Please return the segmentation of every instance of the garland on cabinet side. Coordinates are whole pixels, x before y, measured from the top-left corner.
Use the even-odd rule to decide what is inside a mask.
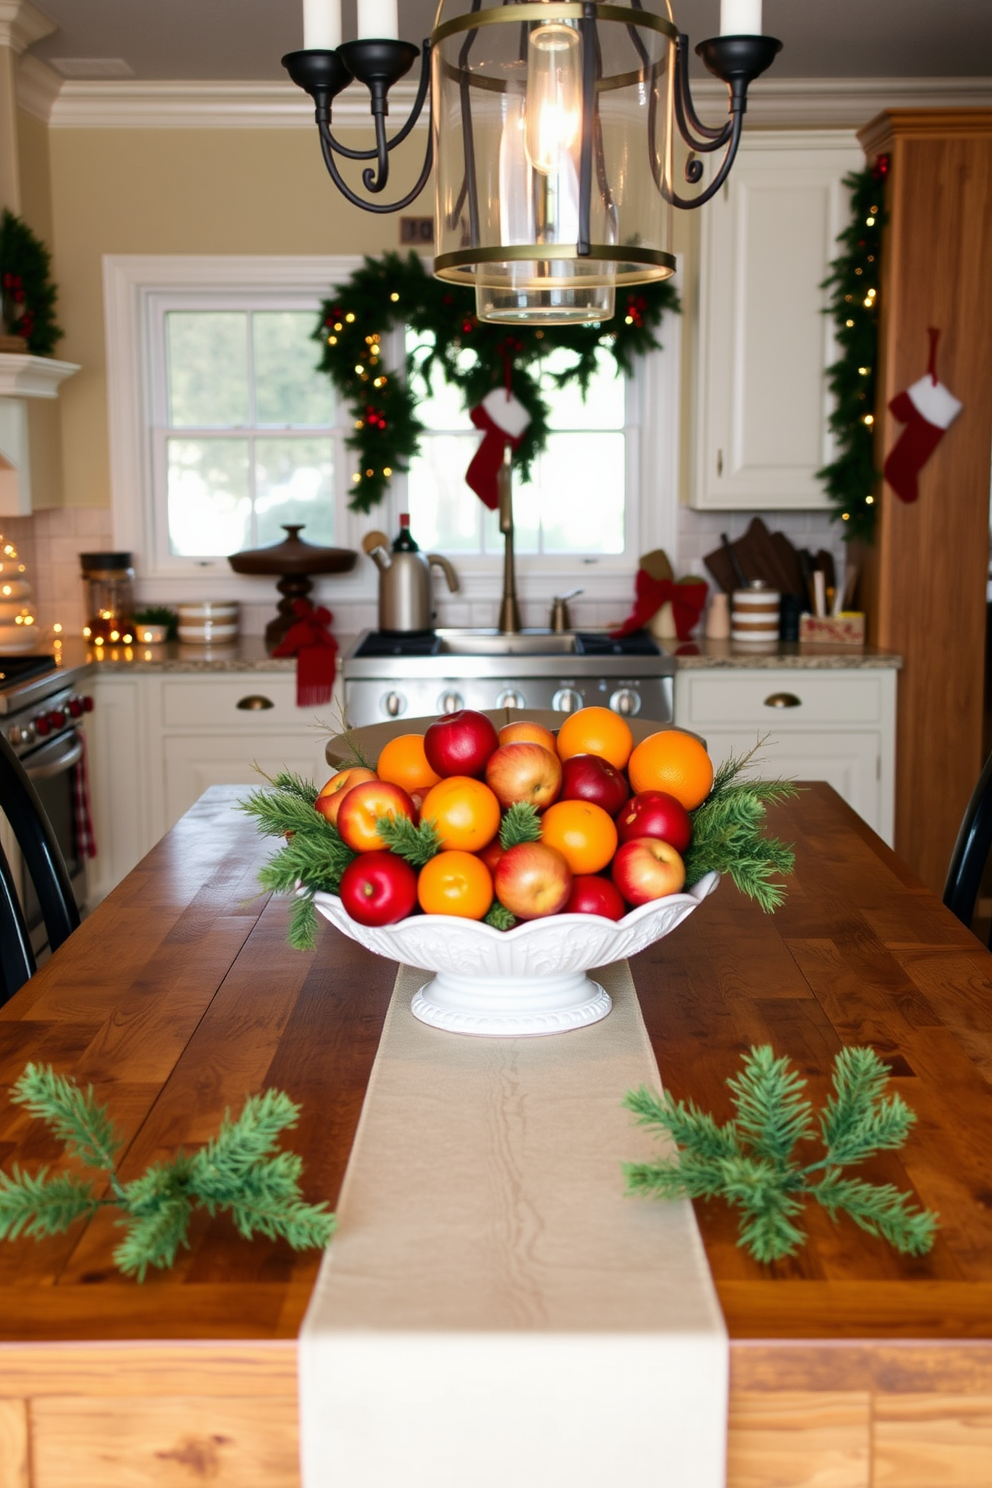
[[[819,471],[833,507],[833,519],[844,523],[844,538],[872,540],[879,478],[874,459],[874,432],[882,230],[885,222],[884,191],[889,165],[888,156],[880,156],[874,165],[846,177],[844,183],[851,191],[851,223],[837,238],[845,249],[831,264],[832,272],[822,287],[831,290],[829,313],[833,316],[841,355],[828,370],[828,383],[835,400],[829,424],[839,450],[836,459]]]
[[[360,456],[349,504],[352,510],[367,512],[384,497],[392,472],[406,470],[417,451],[424,427],[416,415],[417,401],[430,393],[432,375],[437,372],[461,393],[465,409],[474,409],[493,388],[507,384],[531,417],[516,452],[516,463],[524,477],[547,442],[549,409],[540,387],[542,360],[559,348],[574,354],[571,366],[553,377],[558,387],[576,383],[585,394],[601,348],[612,354],[621,373],[632,374],[636,357],[660,346],[656,333],[666,310],[679,311],[678,294],[669,280],[639,285],[618,293],[618,310],[610,323],[572,326],[505,326],[478,321],[470,292],[431,277],[416,254],[388,253],[379,258],[366,257],[363,265],[324,302],[313,338],[323,346],[319,365],[354,412],[355,426],[346,443]],[[394,375],[383,362],[383,338],[401,324],[424,336],[424,344],[406,358],[406,377]]]

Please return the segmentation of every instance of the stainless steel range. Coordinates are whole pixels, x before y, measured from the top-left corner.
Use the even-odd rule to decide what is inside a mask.
[[[483,630],[440,630],[423,634],[394,636],[366,631],[343,661],[345,707],[349,724],[354,727],[406,716],[413,718],[470,708],[489,709],[501,707],[547,709],[568,713],[591,704],[610,707],[618,713],[672,722],[674,659],[662,653],[652,639],[642,631],[618,641],[601,632],[522,631],[510,634]]]
[[[74,773],[83,754],[82,723],[84,715],[92,708],[92,698],[77,692],[76,685],[83,668],[59,669],[50,655],[0,656],[0,728],[35,786],[59,842],[79,909],[85,910],[87,887],[86,856],[77,841],[74,804]],[[5,820],[0,816],[0,838],[19,886],[24,911],[36,955],[44,948],[46,937],[37,900]]]

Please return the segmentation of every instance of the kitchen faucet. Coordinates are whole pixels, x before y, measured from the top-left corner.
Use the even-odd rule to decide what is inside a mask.
[[[512,497],[512,457],[510,448],[506,445],[503,456],[503,462],[498,473],[499,511],[499,527],[504,539],[503,589],[500,607],[498,628],[501,634],[515,634],[521,630],[520,614],[517,598],[514,559],[514,531]]]

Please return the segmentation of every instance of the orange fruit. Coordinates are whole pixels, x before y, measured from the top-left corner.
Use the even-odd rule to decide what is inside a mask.
[[[638,744],[631,755],[628,770],[631,787],[635,794],[650,790],[664,791],[675,797],[686,810],[693,810],[703,802],[709,793],[713,782],[713,766],[704,746],[696,737],[673,727],[653,734]]]
[[[452,776],[443,779],[428,792],[421,807],[421,821],[433,820],[438,830],[443,848],[473,853],[486,846],[498,832],[500,821],[500,806],[494,792],[481,781],[465,776]]]
[[[625,768],[633,746],[633,736],[625,720],[609,708],[593,706],[581,709],[567,717],[559,729],[557,744],[559,757],[564,760],[578,754],[593,754],[605,759],[619,770]]]
[[[617,829],[612,819],[604,809],[593,803],[582,800],[559,801],[547,809],[541,818],[541,841],[546,845],[557,849],[565,858],[574,875],[594,874],[606,867],[613,858],[618,842]]]
[[[425,793],[442,778],[429,766],[424,749],[424,736],[419,734],[404,734],[391,739],[381,751],[376,767],[379,778],[400,786],[409,793],[416,791]]]
[[[490,872],[481,859],[468,852],[457,850],[441,851],[427,862],[420,871],[417,888],[419,902],[425,913],[454,915],[476,920],[482,919],[490,908],[493,898],[493,884]]]
[[[553,753],[557,753],[555,735],[543,726],[527,720],[518,720],[500,727],[498,736],[500,746],[518,742],[529,742],[541,744]]]

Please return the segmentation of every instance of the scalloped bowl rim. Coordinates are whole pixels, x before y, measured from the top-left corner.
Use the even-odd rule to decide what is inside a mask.
[[[721,874],[710,870],[688,890],[660,897],[634,908],[617,921],[604,916],[575,913],[548,915],[522,922],[507,931],[501,931],[480,921],[465,917],[434,914],[419,914],[382,926],[365,926],[348,915],[338,895],[322,891],[316,891],[313,897],[317,907],[323,902],[335,905],[359,934],[369,931],[385,934],[401,934],[406,926],[428,924],[442,930],[448,925],[503,945],[513,941],[519,943],[544,933],[549,926],[587,925],[591,922],[613,927],[619,932],[632,929],[649,919],[663,907],[667,909],[682,904],[692,910],[717,889]]]

